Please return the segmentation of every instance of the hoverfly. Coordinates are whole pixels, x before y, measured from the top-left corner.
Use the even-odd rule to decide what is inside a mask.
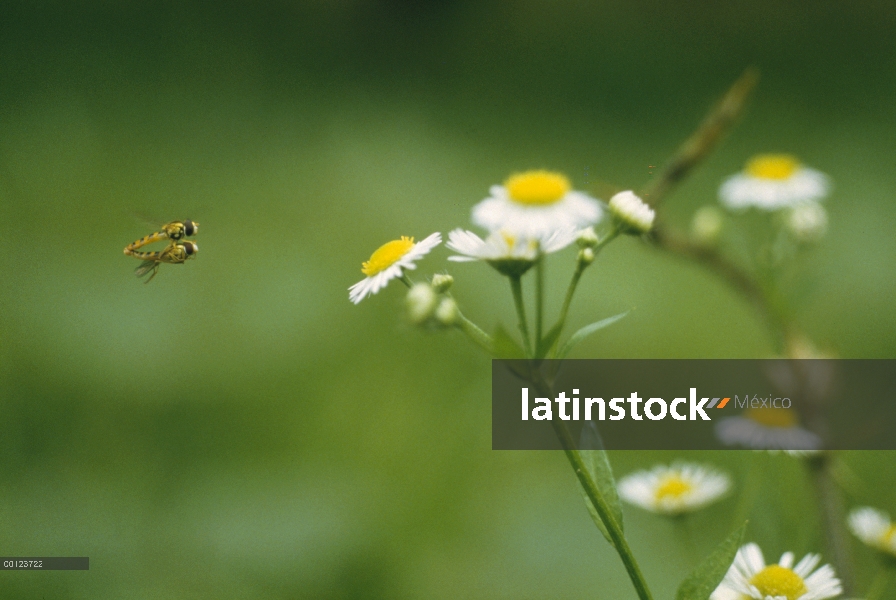
[[[158,271],[159,267],[162,263],[175,264],[182,264],[198,252],[198,248],[197,244],[187,241],[179,243],[173,241],[163,250],[150,252],[135,250],[131,251],[131,255],[145,260],[135,269],[135,274],[138,278],[143,277],[151,273],[149,277],[144,283],[151,281]]]
[[[199,224],[190,220],[184,221],[172,221],[162,226],[160,231],[155,232],[136,241],[126,246],[124,250],[124,255],[131,255],[139,257],[138,249],[146,245],[166,239],[176,243],[185,237],[191,237],[197,233]]]

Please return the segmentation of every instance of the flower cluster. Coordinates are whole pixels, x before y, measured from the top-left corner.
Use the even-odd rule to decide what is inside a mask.
[[[575,189],[564,174],[542,169],[513,174],[500,185],[491,186],[488,196],[472,207],[472,225],[483,230],[480,234],[461,226],[448,232],[446,246],[452,253],[449,262],[484,262],[510,281],[522,344],[489,335],[463,315],[451,293],[454,278],[448,274],[436,274],[428,281],[415,283],[407,276],[421,259],[443,241],[437,232],[418,242],[406,236],[382,245],[361,266],[366,278],[349,288],[350,301],[357,303],[384,288],[393,278],[402,281],[409,289],[405,300],[409,320],[416,325],[435,328],[457,327],[489,353],[500,357],[509,343],[512,357],[563,358],[574,343],[600,327],[601,321],[582,328],[561,347],[559,340],[578,281],[604,245],[622,235],[643,236],[655,229],[656,212],[631,190],[616,193],[607,203]],[[820,202],[831,188],[826,175],[803,166],[790,155],[760,155],[750,160],[743,172],[724,181],[719,193],[721,206],[736,214],[753,207],[763,214],[776,214],[780,232],[786,232],[793,246],[818,240],[827,229],[827,216]],[[819,566],[820,556],[810,553],[797,563],[793,553],[785,552],[776,564],[767,565],[759,546],[752,543],[741,546],[726,574],[710,596],[711,600],[825,600],[842,594],[842,586],[831,565]],[[615,491],[623,501],[666,517],[681,518],[722,499],[733,489],[732,477],[708,465],[677,462],[632,473],[620,479],[613,495],[618,518],[622,518]],[[821,439],[800,426],[798,413],[788,408],[750,408],[737,417],[719,420],[716,433],[722,443],[801,456],[821,452]],[[575,269],[555,326],[545,327],[543,311],[544,257],[577,245]],[[896,528],[885,514],[866,507],[851,514],[848,525],[861,540],[878,551],[896,557]],[[718,206],[705,206],[696,213],[690,231],[700,253],[711,252],[726,228],[728,216]],[[620,520],[607,513],[599,494],[583,483],[594,517],[621,556],[631,551],[617,542],[623,534]],[[521,281],[530,271],[535,273],[535,327],[530,327]],[[639,572],[629,571],[637,589],[647,589]],[[663,231],[657,231],[653,239],[661,241]]]
[[[449,233],[447,247],[457,253],[448,259],[457,262],[484,261],[504,275],[518,278],[538,262],[541,256],[562,250],[577,240],[584,246],[590,245],[582,239],[595,236],[593,226],[608,221],[612,222],[611,233],[604,237],[604,242],[620,233],[641,234],[650,231],[654,220],[654,211],[630,190],[614,195],[608,205],[582,191],[573,190],[568,178],[561,173],[543,170],[532,170],[511,175],[503,184],[491,186],[489,196],[472,208],[472,222],[487,231],[484,238],[469,230],[458,228]],[[416,262],[441,242],[441,234],[435,233],[415,244],[414,238],[404,237],[388,242],[375,251],[361,267],[367,278],[350,287],[350,300],[355,303],[380,291],[393,279],[405,279],[405,271],[414,270]],[[425,293],[418,289],[409,302],[413,307],[413,320],[419,321]],[[594,247],[599,240],[595,237],[589,247]],[[583,258],[589,263],[587,252]]]

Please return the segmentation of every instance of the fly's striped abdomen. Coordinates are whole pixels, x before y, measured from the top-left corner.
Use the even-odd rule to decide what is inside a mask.
[[[140,256],[142,253],[136,252],[139,248],[152,243],[163,240],[168,239],[168,234],[164,231],[159,232],[155,232],[136,241],[126,246],[124,252],[127,255]]]
[[[137,258],[145,260],[159,261],[162,254],[162,251],[144,251],[132,250],[129,254]]]

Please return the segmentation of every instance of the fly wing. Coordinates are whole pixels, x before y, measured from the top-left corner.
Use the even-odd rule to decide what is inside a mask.
[[[155,275],[159,267],[159,262],[152,260],[145,260],[134,270],[135,274],[139,279],[151,273],[153,274],[144,283],[148,283]]]

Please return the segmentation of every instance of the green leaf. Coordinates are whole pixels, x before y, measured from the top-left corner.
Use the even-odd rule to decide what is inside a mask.
[[[496,358],[509,359],[523,359],[527,358],[524,350],[508,333],[500,323],[496,328],[493,338],[494,348],[494,354]]]
[[[560,323],[555,324],[539,342],[535,354],[536,358],[544,358],[555,344],[562,331],[562,324]]]
[[[606,452],[602,450],[579,450],[580,455],[587,471],[609,507],[612,516],[619,526],[621,531],[623,528],[623,517],[622,510],[610,464]],[[605,525],[598,514],[590,499],[583,491],[586,506],[593,520],[606,539],[613,545],[613,542]]]
[[[557,355],[557,359],[563,359],[572,349],[576,345],[589,335],[614,323],[620,320],[629,314],[630,310],[591,324],[581,328],[572,335]]]
[[[732,564],[743,539],[747,523],[730,534],[681,584],[676,595],[676,600],[708,600],[711,594],[719,585]]]

